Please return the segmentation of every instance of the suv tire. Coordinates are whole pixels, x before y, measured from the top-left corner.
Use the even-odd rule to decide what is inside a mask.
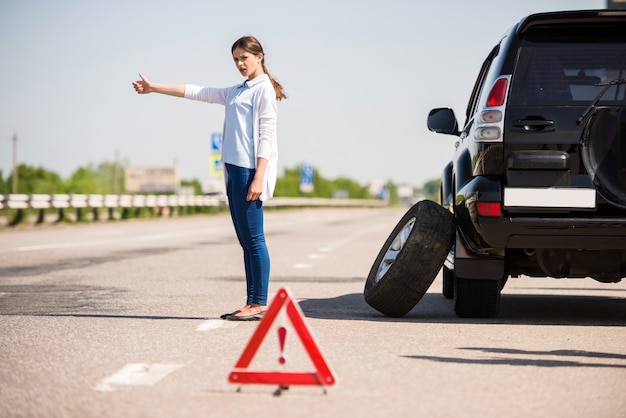
[[[454,299],[454,271],[449,269],[445,265],[442,269],[442,293],[445,298],[450,299]]]
[[[367,277],[364,292],[365,301],[373,308],[390,317],[401,317],[407,314],[419,301],[433,282],[454,242],[455,226],[453,215],[435,202],[425,200],[419,202],[409,209],[392,231],[379,253]]]
[[[492,318],[498,315],[500,308],[500,304],[502,284],[502,280],[471,279],[455,277],[455,303],[454,308],[456,313],[459,317],[478,318]]]

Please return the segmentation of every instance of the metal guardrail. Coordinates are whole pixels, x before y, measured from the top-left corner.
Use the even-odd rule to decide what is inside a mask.
[[[177,208],[180,212],[185,208],[222,208],[227,206],[226,196],[217,195],[201,195],[195,196],[173,195],[134,195],[60,194],[49,195],[45,194],[9,194],[0,196],[0,209],[12,209],[16,211],[14,219],[8,224],[13,225],[21,223],[24,217],[24,210],[30,209],[37,210],[38,214],[36,224],[44,223],[46,214],[51,208],[58,211],[57,221],[66,220],[66,209],[74,210],[76,222],[85,220],[86,211],[91,211],[91,219],[100,220],[100,209],[106,209],[110,220],[114,219],[116,210],[122,210],[122,218],[128,217],[129,211],[133,209],[138,210],[147,209],[159,216],[166,214],[172,214]]]
[[[0,196],[0,209],[12,209],[17,211],[13,224],[21,222],[23,211],[27,209],[38,210],[38,217],[36,223],[43,223],[47,211],[55,208],[58,212],[58,221],[65,219],[65,209],[74,209],[76,213],[76,220],[84,220],[84,210],[91,210],[93,219],[97,221],[100,217],[100,209],[107,209],[109,219],[114,219],[115,209],[125,212],[131,209],[148,209],[160,216],[166,213],[172,214],[176,210],[180,211],[185,208],[224,208],[228,205],[226,195],[133,195],[59,194],[50,195],[46,194],[9,194]],[[263,203],[267,207],[382,207],[386,205],[385,201],[370,199],[341,199],[319,198],[276,197]]]
[[[53,208],[57,209],[72,208],[145,208],[192,206],[208,206],[213,207],[226,205],[226,196],[216,195],[189,196],[179,195],[113,195],[57,194],[53,195],[41,194],[10,194],[8,195],[0,195],[0,209],[46,209]]]

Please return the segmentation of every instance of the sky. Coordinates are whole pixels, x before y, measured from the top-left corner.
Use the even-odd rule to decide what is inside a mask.
[[[506,31],[527,14],[549,11],[606,8],[606,0],[526,0],[498,2],[491,0],[416,1],[412,0],[318,0],[314,1],[246,0],[179,0],[0,0],[0,168],[6,180],[12,170],[14,135],[18,162],[51,170],[67,179],[78,167],[118,160],[134,166],[177,165],[181,179],[210,181],[211,134],[222,130],[224,107],[156,94],[137,95],[131,85],[140,71],[153,82],[225,87],[244,81],[234,66],[229,47],[242,35],[255,35],[264,46],[266,67],[283,85],[289,97],[278,104],[279,173],[302,164],[310,164],[325,178],[347,177],[366,184],[392,181],[397,184],[417,186],[438,177],[453,153],[454,136],[429,133],[425,122],[430,108],[451,107],[462,125],[467,101],[483,59]]]

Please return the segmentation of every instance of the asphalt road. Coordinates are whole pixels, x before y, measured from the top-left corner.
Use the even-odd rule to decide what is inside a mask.
[[[500,317],[487,320],[457,319],[450,301],[442,297],[440,276],[420,302],[404,319],[386,318],[363,302],[362,290],[372,261],[405,209],[316,209],[266,212],[266,232],[272,260],[271,296],[286,287],[298,304],[336,383],[328,387],[292,385],[278,396],[277,385],[231,384],[227,379],[260,323],[235,323],[219,320],[218,316],[244,303],[242,256],[227,214],[169,219],[37,227],[0,231],[0,417],[230,417],[253,416],[282,417],[626,417],[626,283],[602,284],[589,279],[563,280],[528,278],[510,279],[503,292]],[[311,373],[316,368],[284,308],[260,343],[247,372]],[[286,328],[282,348],[277,329]]]

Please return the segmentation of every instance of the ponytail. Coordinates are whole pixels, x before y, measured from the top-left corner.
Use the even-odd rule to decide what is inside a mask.
[[[263,62],[262,61],[262,66],[263,70],[268,76],[273,86],[276,93],[276,99],[280,101],[280,100],[288,98],[282,86],[271,74],[268,70]]]
[[[274,88],[276,95],[276,99],[279,100],[286,99],[287,96],[282,86],[270,73],[265,65],[264,61],[265,55],[262,47],[259,41],[255,37],[251,36],[245,36],[240,38],[233,44],[231,50],[231,54],[236,48],[240,48],[252,54],[256,55],[263,54],[263,58],[261,62],[263,71],[267,74]]]

